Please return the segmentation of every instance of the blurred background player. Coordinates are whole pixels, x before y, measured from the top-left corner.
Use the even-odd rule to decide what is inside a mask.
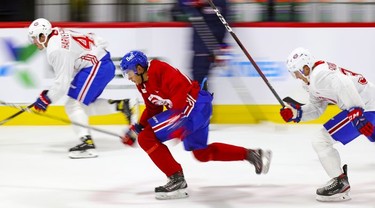
[[[193,80],[197,80],[200,85],[209,74],[209,70],[216,64],[223,64],[229,57],[229,47],[224,41],[227,30],[217,16],[215,12],[207,2],[206,0],[178,0],[178,6],[187,17],[193,26],[192,51],[193,49],[192,70]],[[212,0],[225,19],[227,19],[227,11],[229,6],[226,0]]]
[[[315,59],[308,50],[301,48],[296,48],[289,56],[287,60],[287,68],[294,78],[302,80],[304,87],[308,92],[309,96],[309,102],[302,106],[296,103],[286,103],[286,107],[281,109],[280,113],[283,119],[287,122],[295,122],[306,121],[318,118],[325,110],[328,104],[335,104],[343,111],[324,124],[320,132],[312,142],[314,148],[326,173],[332,178],[324,187],[317,189],[316,193],[317,195],[316,199],[320,201],[338,201],[350,199],[349,193],[350,189],[347,173],[347,164],[341,170],[341,161],[339,153],[333,146],[336,142],[340,142],[345,145],[361,135],[366,136],[371,142],[375,141],[374,127],[375,119],[375,87],[362,75],[337,66],[336,64]]]
[[[157,60],[148,60],[145,54],[139,51],[131,51],[124,56],[120,64],[124,74],[129,80],[135,83],[144,100],[146,107],[141,116],[139,122],[131,126],[125,136],[124,143],[138,138],[138,142],[141,148],[146,152],[157,167],[166,175],[169,180],[167,184],[155,188],[156,199],[168,199],[189,197],[186,191],[187,186],[181,165],[174,159],[168,148],[163,142],[176,138],[183,141],[184,147],[186,151],[191,151],[196,159],[201,162],[216,161],[247,161],[254,165],[257,174],[264,174],[268,172],[271,158],[271,151],[267,151],[260,149],[245,149],[247,148],[221,143],[216,143],[208,144],[208,134],[210,121],[210,117],[212,112],[212,94],[204,90],[201,90],[197,82],[190,79],[174,67],[165,62]]]
[[[118,111],[122,111],[130,122],[131,116],[131,112],[128,99],[124,100],[114,100],[110,101],[98,98],[105,88],[115,75],[115,67],[110,57],[110,53],[106,49],[108,43],[101,38],[93,34],[83,34],[61,28],[52,28],[51,23],[42,17],[33,21],[28,28],[30,41],[37,46],[39,50],[46,50],[47,60],[52,67],[55,75],[54,83],[48,90],[44,90],[34,104],[34,108],[38,111],[46,111],[49,105],[56,102],[65,95],[69,95],[65,105],[65,109],[67,114],[72,121],[86,125],[88,125],[88,115],[110,114]],[[98,156],[94,143],[90,134],[89,129],[76,126],[73,127],[82,143],[70,149],[68,154],[72,158],[89,158]]]

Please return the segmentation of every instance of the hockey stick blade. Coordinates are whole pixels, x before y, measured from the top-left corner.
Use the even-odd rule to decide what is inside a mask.
[[[0,120],[0,125],[2,125],[18,116],[26,111],[29,111],[34,105],[34,103],[33,103],[29,105],[25,108],[23,108],[19,106],[17,107],[16,105],[12,104],[11,104],[4,102],[1,101],[0,103],[4,105],[6,105],[18,108],[19,109],[21,109],[18,112],[1,121]]]
[[[299,102],[288,96],[284,98],[283,97],[283,101],[287,103],[298,105],[302,106],[306,104],[304,104]]]

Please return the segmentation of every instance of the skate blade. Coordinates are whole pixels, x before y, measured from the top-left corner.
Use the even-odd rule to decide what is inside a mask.
[[[272,157],[272,152],[269,150],[264,150],[263,153],[262,157],[263,163],[262,174],[267,174],[269,170]]]
[[[156,192],[155,194],[155,198],[159,200],[163,200],[178,199],[187,198],[189,196],[185,189],[181,189],[171,192]]]
[[[71,159],[81,159],[90,158],[94,158],[98,157],[98,154],[96,150],[94,149],[89,149],[91,150],[77,151],[72,151],[68,153],[70,154],[68,154]]]
[[[351,199],[350,195],[349,194],[349,190],[345,191],[347,192],[336,194],[331,196],[327,196],[317,195],[316,198],[317,201],[326,202],[333,202],[346,201]]]

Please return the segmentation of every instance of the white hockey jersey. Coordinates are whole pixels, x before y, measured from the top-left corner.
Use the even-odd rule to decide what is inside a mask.
[[[337,66],[335,64],[323,61],[319,61],[315,63],[310,75],[310,83],[307,88],[309,95],[309,101],[306,105],[302,106],[303,115],[302,116],[301,121],[306,121],[318,118],[325,110],[328,104],[331,103],[337,105],[342,110],[347,110],[353,107],[360,107],[365,109],[365,111],[375,111],[375,88],[374,84],[370,83],[365,77],[361,75]]]
[[[53,68],[55,76],[54,83],[50,88],[47,95],[52,100],[50,101],[55,102],[68,92],[69,87],[72,80],[79,70],[86,67],[92,66],[94,61],[100,60],[107,53],[106,48],[108,43],[101,38],[93,34],[83,34],[69,30],[55,27],[52,31],[51,36],[46,47],[47,59],[49,63]]]

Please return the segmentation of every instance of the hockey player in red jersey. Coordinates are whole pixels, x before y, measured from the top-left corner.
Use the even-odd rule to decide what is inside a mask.
[[[201,90],[197,82],[190,79],[177,69],[165,62],[158,60],[148,60],[146,55],[139,51],[131,51],[123,57],[120,65],[126,78],[135,83],[144,100],[146,108],[141,115],[139,123],[133,124],[125,135],[123,142],[127,143],[138,138],[138,142],[141,148],[146,152],[157,167],[166,175],[169,180],[167,184],[155,188],[156,199],[172,199],[188,197],[187,186],[181,165],[174,159],[168,148],[163,142],[172,139],[178,139],[182,140],[185,150],[191,151],[196,159],[201,162],[216,161],[247,161],[254,165],[257,174],[264,174],[268,172],[271,158],[271,151],[259,149],[245,149],[247,148],[221,143],[217,143],[207,144],[210,119],[212,111],[212,94],[204,90]]]

